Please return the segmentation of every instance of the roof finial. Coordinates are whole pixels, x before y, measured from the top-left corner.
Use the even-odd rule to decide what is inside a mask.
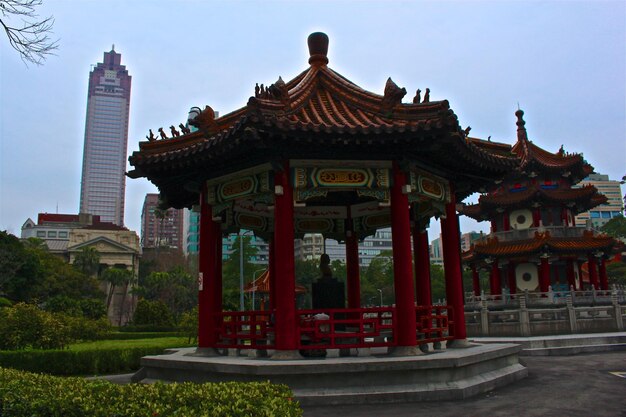
[[[112,51],[115,51],[115,46],[116,45],[112,44]]]
[[[313,66],[322,66],[328,64],[327,51],[328,53],[329,38],[325,33],[319,32],[314,33],[310,34],[307,40],[310,56],[309,60],[309,64]]]
[[[523,119],[524,112],[520,109],[518,107],[518,109],[515,113],[517,120],[516,124],[518,128],[517,127],[517,131],[518,141],[528,141],[527,133],[525,127],[525,122]]]

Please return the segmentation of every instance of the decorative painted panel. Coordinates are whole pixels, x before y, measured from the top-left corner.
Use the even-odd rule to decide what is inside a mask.
[[[292,180],[294,189],[328,188],[330,189],[341,188],[356,189],[354,188],[377,189],[385,189],[390,187],[390,170],[386,168],[360,168],[324,167],[320,168],[316,167],[296,167],[292,169]]]
[[[448,181],[444,179],[417,168],[413,168],[410,173],[411,193],[433,200],[441,202],[449,202],[450,200],[449,186]],[[413,198],[413,201],[418,200],[418,199]]]
[[[264,172],[250,173],[238,175],[235,173],[221,179],[207,181],[207,202],[213,205],[224,202],[231,201],[254,195],[268,193],[271,191],[272,182],[269,170]]]

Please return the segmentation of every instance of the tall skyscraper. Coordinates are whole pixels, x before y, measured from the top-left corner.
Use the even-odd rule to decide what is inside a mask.
[[[127,151],[131,82],[131,77],[121,61],[121,54],[114,52],[114,46],[110,52],[105,52],[103,62],[96,65],[89,75],[89,80],[81,186],[80,212],[99,215],[103,221],[123,226],[124,222],[125,174]]]

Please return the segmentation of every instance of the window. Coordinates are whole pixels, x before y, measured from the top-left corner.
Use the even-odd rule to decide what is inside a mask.
[[[67,238],[68,236],[68,232],[64,231],[61,231],[58,233],[58,237],[61,238]]]
[[[46,232],[44,231],[37,231],[37,237],[44,238],[46,237]]]
[[[600,213],[596,211],[591,211],[590,214],[590,218],[594,219],[596,218],[600,218]]]
[[[47,236],[49,238],[56,238],[57,236],[57,232],[55,231],[48,231]]]

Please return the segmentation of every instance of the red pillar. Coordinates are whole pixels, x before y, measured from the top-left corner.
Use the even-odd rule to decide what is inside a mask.
[[[407,194],[403,194],[403,189],[406,184],[406,176],[394,162],[393,171],[393,184],[391,188],[391,216],[394,281],[396,308],[396,322],[397,346],[416,346],[416,311],[415,307],[411,249],[409,205]]]
[[[581,291],[585,290],[584,289],[583,272],[582,274],[584,262],[585,261],[579,260],[578,259],[577,263],[579,274],[579,288],[577,288]]]
[[[569,226],[568,217],[568,211],[566,207],[563,207],[561,213],[561,221],[565,226]]]
[[[463,340],[467,338],[465,322],[463,288],[460,251],[460,232],[458,218],[456,211],[456,202],[454,191],[451,186],[451,202],[446,204],[445,211],[446,217],[441,220],[442,238],[443,242],[444,270],[446,285],[446,292],[447,302],[453,309],[453,325],[451,331],[455,339]]]
[[[540,292],[548,292],[550,284],[550,265],[547,257],[542,257],[540,267],[539,280]]]
[[[590,283],[595,289],[599,289],[598,271],[597,264],[595,257],[593,254],[589,254],[588,257],[588,267]]]
[[[296,329],[297,324],[295,298],[294,232],[293,211],[293,192],[290,181],[288,161],[285,161],[283,170],[275,173],[275,185],[279,192],[275,194],[274,227],[274,252],[276,260],[274,264],[275,276],[274,282],[275,300],[275,318],[276,350],[295,350],[299,347],[298,335]],[[278,190],[282,187],[282,192]]]
[[[604,258],[601,258],[599,265],[599,269],[600,289],[603,290],[608,290],[608,279],[606,269],[606,263]]]
[[[568,285],[569,289],[574,288],[575,291],[576,289],[575,275],[574,266],[574,261],[571,259],[567,259],[566,262],[566,272]]]
[[[541,213],[540,208],[535,208],[533,211],[533,227],[539,227],[541,219]]]
[[[473,288],[474,294],[475,296],[479,296],[481,295],[480,282],[479,273],[475,264],[471,265],[473,284]]]
[[[361,304],[360,295],[359,257],[358,250],[358,238],[351,230],[346,238],[346,242],[345,246],[346,250],[346,270],[347,276],[348,308],[360,308]]]
[[[510,222],[508,210],[503,213],[503,230],[505,231],[509,231],[510,229]]]
[[[275,267],[275,250],[274,237],[272,236],[269,243],[269,283],[270,287],[269,300],[269,310],[273,310],[275,303],[275,278],[276,274]]]
[[[415,225],[413,232],[413,243],[415,270],[416,292],[416,301],[418,306],[428,306],[432,305],[430,266],[430,258],[428,246],[428,233],[426,229],[419,226],[420,225]]]
[[[497,232],[497,225],[495,220],[492,220],[491,223],[491,232],[493,233]]]
[[[205,348],[214,347],[217,341],[216,326],[216,317],[213,315],[221,310],[221,297],[217,304],[217,295],[221,296],[221,277],[216,274],[217,268],[216,263],[221,263],[221,259],[217,258],[216,236],[220,236],[219,229],[219,224],[212,220],[212,208],[206,201],[206,194],[204,191],[201,195],[200,230],[199,253],[199,271],[198,316],[198,348]]]
[[[214,311],[218,312],[222,311],[223,290],[222,269],[222,254],[223,250],[222,243],[222,235],[220,223],[214,221],[215,232],[214,236],[215,242],[214,241],[216,255],[215,258],[216,259],[214,267],[215,273],[215,280],[213,301],[215,306]]]
[[[515,270],[515,266],[516,266],[514,262],[509,262],[508,267],[508,283],[510,294],[516,294],[517,290],[517,286]]]
[[[498,261],[497,259],[493,261],[490,276],[490,289],[491,295],[501,295],[502,291],[500,271]]]

